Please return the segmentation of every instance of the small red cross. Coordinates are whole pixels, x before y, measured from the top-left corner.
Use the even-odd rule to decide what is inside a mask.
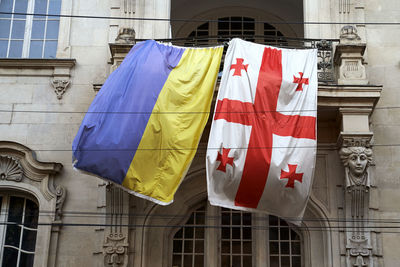
[[[285,187],[289,187],[294,188],[294,186],[295,180],[299,181],[301,184],[302,182],[303,173],[296,173],[296,169],[298,165],[294,165],[288,164],[289,170],[289,172],[287,172],[282,169],[281,171],[281,175],[280,179],[288,179],[288,181]]]
[[[233,76],[241,76],[241,70],[244,69],[247,73],[247,70],[248,64],[243,65],[244,59],[242,58],[236,58],[236,64],[232,64],[230,68],[230,70],[233,69],[235,70]]]
[[[298,83],[297,88],[296,86],[296,91],[302,91],[303,89],[302,83],[303,84],[304,84],[308,85],[309,83],[309,79],[307,78],[303,78],[303,73],[301,72],[299,72],[300,77],[295,77],[295,75],[293,75],[293,83]]]
[[[218,152],[217,161],[219,161],[221,162],[217,169],[218,170],[225,172],[226,172],[226,165],[229,164],[232,166],[233,166],[233,159],[235,158],[228,156],[230,149],[227,149],[223,148],[222,156],[220,152]]]

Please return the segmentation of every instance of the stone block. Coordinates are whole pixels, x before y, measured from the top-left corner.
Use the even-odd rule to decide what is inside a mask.
[[[10,124],[12,119],[12,113],[13,105],[9,104],[0,104],[0,124]],[[9,111],[11,112],[6,112]]]

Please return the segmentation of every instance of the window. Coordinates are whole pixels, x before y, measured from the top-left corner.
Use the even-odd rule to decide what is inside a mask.
[[[0,242],[1,240],[0,252],[1,266],[6,267],[33,267],[38,223],[38,205],[33,201],[24,197],[1,194],[0,197],[1,208],[0,217],[0,222],[3,222],[0,226]]]
[[[184,45],[193,45],[210,44],[213,40],[208,40],[207,36],[218,35],[218,41],[223,41],[227,38],[238,37],[249,41],[273,45],[287,45],[287,41],[285,39],[283,34],[273,26],[267,23],[263,23],[260,27],[256,27],[256,23],[254,18],[234,16],[232,17],[217,18],[218,22],[209,22],[202,24],[190,33],[188,37],[196,38],[193,44],[188,42]]]
[[[59,17],[43,16],[38,15],[30,16],[19,14],[0,14],[0,58],[56,58],[57,43],[59,28]],[[61,0],[0,0],[0,12],[17,13],[54,14],[60,14]]]
[[[280,267],[302,267],[302,241],[301,237],[294,228],[281,219],[274,216],[256,216],[250,213],[223,208],[208,206],[202,206],[193,212],[183,227],[178,230],[173,237],[172,267],[203,267],[206,256],[208,258],[206,245],[214,246],[219,258],[214,262],[219,262],[219,266],[224,267],[259,267],[260,263],[256,260],[260,252],[265,254],[269,260],[269,264],[262,262],[261,266]],[[215,217],[207,214],[212,214],[209,209],[219,209],[218,216],[217,216],[219,223],[217,227],[219,232],[217,242],[207,242],[207,231],[212,231],[214,227],[207,224],[207,220],[215,220]]]

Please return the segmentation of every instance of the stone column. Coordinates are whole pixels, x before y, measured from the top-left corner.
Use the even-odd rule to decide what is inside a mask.
[[[371,106],[358,102],[349,103],[339,108],[341,119],[341,130],[338,141],[339,154],[344,166],[344,178],[341,204],[339,204],[339,216],[341,220],[341,229],[340,233],[341,245],[342,266],[351,267],[367,267],[381,266],[382,256],[380,241],[380,233],[374,229],[374,219],[378,217],[377,213],[378,205],[375,197],[377,190],[374,182],[372,158],[373,154],[371,142],[374,133],[370,130],[370,116],[373,110]],[[337,70],[338,84],[350,87],[365,86],[368,82],[363,64],[363,54],[366,47],[357,34],[356,28],[352,26],[346,26],[341,29],[340,44],[336,47],[335,60]]]

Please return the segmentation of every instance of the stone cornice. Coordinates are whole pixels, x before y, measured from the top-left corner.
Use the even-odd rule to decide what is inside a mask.
[[[380,97],[383,86],[379,85],[321,85],[321,83],[318,87],[318,107],[331,107],[342,108],[344,107],[371,108],[373,109],[376,105]]]
[[[63,67],[72,68],[76,63],[76,59],[41,59],[21,58],[4,58],[0,59],[0,68],[48,68]]]

